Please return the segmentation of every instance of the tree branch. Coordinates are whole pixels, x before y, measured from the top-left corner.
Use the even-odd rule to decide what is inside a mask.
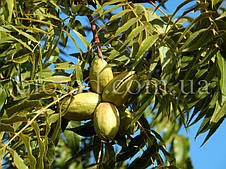
[[[93,17],[90,15],[87,16],[91,25],[91,29],[93,33],[93,38],[94,42],[98,44],[99,42],[100,44],[100,42],[97,32],[97,26],[94,21]],[[97,46],[98,57],[101,58],[103,58],[103,56],[100,46]]]
[[[165,0],[128,0],[128,2],[137,3],[152,3],[150,2],[155,3],[156,1],[160,3],[164,1]],[[87,0],[88,4],[93,6],[96,7],[96,4],[94,0]],[[98,3],[103,3],[113,1],[111,0],[97,0],[100,2]],[[75,0],[75,2],[79,3],[83,2],[83,0]]]

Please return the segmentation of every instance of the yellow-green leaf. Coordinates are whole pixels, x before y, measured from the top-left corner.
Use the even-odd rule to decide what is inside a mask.
[[[58,83],[66,83],[70,81],[71,81],[71,77],[63,76],[52,76],[48,77],[44,79],[40,79],[40,81],[44,81]]]
[[[6,0],[8,8],[9,14],[8,18],[8,22],[11,22],[13,11],[14,4],[13,0]]]
[[[28,168],[25,164],[23,159],[19,156],[17,152],[12,149],[8,147],[8,149],[10,152],[13,158],[14,163],[18,169],[28,169]]]

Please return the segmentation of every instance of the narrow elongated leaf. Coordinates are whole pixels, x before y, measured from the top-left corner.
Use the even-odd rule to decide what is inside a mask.
[[[27,119],[25,115],[14,115],[9,118],[4,118],[0,119],[0,122],[6,124],[12,124],[16,122],[20,122],[23,121],[21,122],[25,121],[23,122],[27,121]]]
[[[64,133],[64,135],[66,139],[68,145],[72,150],[73,155],[75,152],[79,150],[80,144],[81,139],[80,136],[73,132],[74,131],[65,130]],[[70,121],[67,127],[68,128],[72,128],[77,126],[80,125],[80,122],[74,122]]]
[[[30,144],[31,140],[31,138],[30,137],[26,135],[21,133],[20,136],[22,139],[25,145],[26,149],[27,150],[30,164],[30,169],[36,169],[36,159],[32,154],[32,149]]]
[[[38,108],[42,107],[42,106],[39,100],[36,100],[32,101],[34,100],[30,101],[26,100],[22,102],[16,104],[11,107],[10,107],[6,110],[8,115],[9,116],[10,116],[15,113],[18,112],[26,111],[27,110],[31,110],[35,108],[35,107]]]
[[[67,128],[66,130],[69,130],[81,136],[85,136],[86,137],[95,135],[94,127],[92,122],[89,122],[85,124],[80,126],[71,128]]]
[[[5,90],[1,85],[0,88],[0,99],[1,97],[0,102],[0,111],[5,102],[7,97],[7,94]]]
[[[205,132],[211,128],[212,126],[210,122],[210,121],[212,114],[213,110],[209,110],[205,112],[207,113],[206,114],[205,117],[202,122],[199,128],[195,137],[196,137],[200,134]]]
[[[214,6],[218,4],[220,4],[224,1],[222,0],[211,0],[212,2],[212,6]]]
[[[12,126],[8,124],[5,124],[0,122],[0,132],[14,132],[14,130]]]
[[[194,50],[201,47],[202,46],[206,44],[204,43],[208,42],[207,39],[207,38],[209,39],[210,37],[206,35],[211,35],[208,30],[211,28],[209,27],[210,28],[201,29],[198,31],[191,34],[191,35],[182,46],[179,50],[179,51],[183,51],[184,52]]]
[[[153,95],[151,96],[150,96],[148,100],[137,110],[135,115],[131,123],[132,126],[138,119],[139,121],[139,118],[143,115],[145,110],[151,103],[154,95]]]
[[[225,11],[217,18],[215,19],[218,20],[219,20],[226,17],[226,11]]]
[[[125,24],[118,28],[115,34],[115,36],[117,36],[122,33],[129,29],[130,27],[136,23],[137,23],[137,21],[141,18],[133,18],[129,20],[128,20]]]
[[[33,128],[37,137],[37,139],[39,150],[39,158],[37,160],[38,167],[36,168],[44,168],[44,159],[46,148],[44,142],[41,137],[40,132],[40,130],[38,124],[35,122],[33,122],[32,125]]]
[[[97,161],[98,163],[99,153],[102,153],[99,151],[103,151],[101,149],[104,147],[101,147],[102,145],[100,138],[98,136],[94,136],[93,143],[93,152],[96,163]]]
[[[28,45],[20,39],[17,38],[9,34],[7,35],[9,36],[13,39],[20,43],[21,44],[26,48],[32,52],[32,49],[28,46],[30,45]]]
[[[3,149],[1,143],[0,146],[1,144],[0,153],[0,169],[2,167],[3,161],[3,155],[6,150],[4,147]],[[0,132],[0,139],[1,141],[3,137],[5,132]]]
[[[170,23],[172,19],[179,10],[184,6],[193,1],[195,0],[185,0],[185,1],[178,5],[176,9],[172,15],[171,16],[171,20],[168,22]]]
[[[188,139],[184,136],[180,135],[176,135],[174,140],[173,143],[173,147],[175,155],[176,161],[176,162],[178,165],[178,166],[182,167],[186,161],[187,157],[188,159],[189,151],[190,143]]]
[[[112,5],[118,3],[122,5],[126,4],[124,3],[120,0],[112,0],[110,1],[105,1],[107,2],[103,1],[106,3],[103,4],[103,8],[107,6]]]
[[[131,31],[131,32],[128,36],[123,44],[120,48],[120,49],[128,43],[138,36],[138,34],[139,34],[144,30],[144,26],[139,26],[137,27]]]
[[[131,9],[127,9],[123,10],[118,13],[114,15],[110,18],[109,22],[113,22],[112,21],[119,18],[120,17],[121,17],[127,13],[131,11]]]
[[[8,27],[0,26],[0,31],[3,32],[12,32],[6,28]]]
[[[37,22],[45,25],[49,25],[56,28],[57,26],[52,24],[51,22],[48,22],[36,19],[30,18],[23,18],[19,17],[16,19],[27,20],[31,22]],[[50,16],[49,14],[48,16]],[[55,18],[56,20],[56,17]]]
[[[16,28],[16,27],[12,25],[10,26],[20,34],[24,36],[28,39],[36,43],[38,43],[38,41],[31,35],[27,33]]]
[[[102,15],[107,14],[116,9],[122,6],[122,3],[120,3],[110,8],[105,11],[104,11]],[[103,9],[103,8],[102,7],[102,9]],[[101,13],[100,12],[100,14],[101,14]]]
[[[136,55],[136,63],[134,63],[133,67],[135,68],[141,59],[150,48],[157,40],[159,36],[158,34],[155,35],[147,37],[143,42],[142,42]]]
[[[79,37],[85,46],[87,49],[89,45],[89,42],[85,39],[83,35],[74,29],[73,28],[74,33]]]
[[[67,76],[53,76],[43,79],[38,79],[41,81],[51,82],[58,83],[66,83],[72,80],[71,79],[71,78]]]
[[[216,107],[214,113],[211,118],[210,122],[213,123],[217,123],[222,117],[226,116],[226,101],[221,105],[223,106],[220,105],[218,101],[217,100]]]
[[[220,87],[223,98],[225,97],[226,100],[226,60],[220,53],[219,51],[217,54],[217,62],[220,72]]]
[[[13,160],[15,164],[18,169],[28,169],[28,168],[25,164],[23,159],[20,157],[16,151],[8,147],[8,149],[10,152],[13,158]]]
[[[157,150],[155,145],[152,146],[143,152],[142,156],[137,158],[129,165],[128,169],[144,169],[148,167],[148,166],[152,164],[152,160],[154,161],[152,157],[156,154]]]
[[[114,147],[109,143],[105,144],[106,148],[105,147],[106,156],[105,154],[106,158],[106,165],[112,168],[115,168],[116,154],[114,150]]]
[[[27,54],[20,56],[13,59],[12,60],[13,62],[22,64],[23,63],[27,62],[30,57],[30,54]]]
[[[129,146],[121,150],[117,155],[116,160],[117,162],[122,161],[124,161],[132,157],[136,154],[137,154],[138,150],[139,152],[141,147],[142,148],[145,145],[146,141],[146,135],[145,137],[144,133],[140,133],[142,134],[135,136],[137,137],[132,138],[130,142],[129,141]]]
[[[215,132],[222,123],[224,120],[224,118],[222,118],[213,126],[212,127],[209,132],[201,146],[203,146],[208,140]]]
[[[11,22],[13,11],[14,5],[14,1],[12,0],[6,0],[8,8],[9,14],[8,18],[8,22]]]
[[[76,65],[76,80],[80,87],[82,86],[83,76],[82,70],[79,63]]]
[[[71,7],[73,13],[78,13],[79,16],[86,16],[90,14],[92,14],[92,10],[84,5],[82,4],[77,4],[73,6],[72,5],[72,9]]]
[[[15,26],[15,28],[28,30],[32,30],[34,33],[37,32],[45,34],[48,33],[43,30],[38,28],[33,27],[29,27],[20,25],[21,26]]]
[[[37,93],[35,93],[30,95],[29,100],[37,100],[46,99],[54,97],[56,97],[56,93],[52,92],[54,93],[48,93],[45,91]]]
[[[70,37],[74,44],[77,48],[80,54],[81,56],[83,52],[82,51],[78,45],[76,41],[73,37],[68,31],[64,30],[63,30],[67,35],[68,36]]]
[[[70,62],[64,62],[62,63],[58,63],[56,64],[54,69],[75,69],[76,67],[77,66]]]

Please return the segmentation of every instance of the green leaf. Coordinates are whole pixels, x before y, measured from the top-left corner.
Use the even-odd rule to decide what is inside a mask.
[[[146,141],[146,135],[145,137],[144,133],[140,133],[142,134],[135,136],[137,137],[132,138],[130,142],[129,143],[128,147],[127,147],[123,149],[117,154],[116,159],[117,162],[122,161],[124,161],[132,157],[139,152],[141,148],[145,145]]]
[[[187,51],[191,51],[197,49],[206,44],[207,40],[211,38],[209,29],[211,28],[209,27],[207,28],[201,29],[191,34],[191,35],[181,47],[179,50],[180,51],[186,52]]]
[[[136,55],[136,63],[134,63],[133,67],[137,67],[136,66],[145,54],[156,41],[158,39],[159,35],[157,34],[155,35],[147,37],[147,38],[142,42]]]
[[[66,139],[68,145],[71,149],[73,154],[74,153],[77,152],[79,150],[80,146],[81,139],[80,136],[73,132],[74,131],[65,130],[64,133],[64,135]],[[65,129],[69,128],[69,129],[80,125],[80,122],[72,121],[71,120],[68,124],[67,128]]]
[[[5,102],[7,97],[7,94],[5,90],[1,85],[0,88],[0,99],[1,97],[0,102],[0,111]]]
[[[9,25],[20,34],[24,36],[28,39],[36,43],[39,43],[33,36],[25,32],[18,29],[12,25]]]
[[[106,161],[106,165],[112,168],[115,168],[116,154],[114,150],[114,147],[111,145],[113,144],[107,143],[105,145],[105,153]]]
[[[226,11],[225,11],[217,18],[215,19],[218,20],[219,20],[226,17]]]
[[[71,7],[72,12],[75,13],[76,13],[80,16],[86,16],[90,14],[92,14],[92,10],[84,5],[82,4],[76,4],[76,5]]]
[[[9,34],[7,35],[21,44],[23,45],[21,46],[23,46],[29,50],[29,51],[33,52],[29,45],[28,45],[20,39],[17,38]]]
[[[127,9],[123,10],[114,15],[110,18],[109,22],[112,22],[114,20],[118,19],[118,18],[123,16],[124,15],[129,12],[131,12],[131,9]]]
[[[83,35],[74,29],[73,28],[74,33],[79,37],[87,49],[89,46],[89,42],[85,39]]]
[[[39,125],[35,122],[34,121],[31,125],[33,128],[37,137],[38,146],[39,150],[38,155],[39,153],[39,158],[37,160],[38,167],[36,168],[44,168],[44,158],[46,154],[46,148],[44,142],[41,137],[40,132]]]
[[[212,2],[212,6],[216,6],[218,4],[222,4],[223,0],[211,0]]]
[[[3,161],[3,154],[5,154],[6,149],[4,147],[3,148],[1,144],[0,153],[0,169],[2,167]],[[3,140],[3,135],[4,137],[5,132],[0,132],[0,140]]]
[[[115,36],[117,36],[122,33],[129,29],[130,27],[136,23],[137,23],[140,18],[131,18],[133,19],[129,19],[125,24],[118,28],[115,34]]]
[[[123,44],[120,48],[120,49],[124,46],[129,42],[131,41],[139,35],[137,34],[139,34],[144,30],[144,26],[139,26],[137,27],[131,31],[127,38],[126,39]]]
[[[15,113],[20,112],[18,113],[25,111],[29,111],[35,108],[41,108],[42,106],[39,100],[26,100],[18,103],[16,102],[14,103],[16,104],[6,109],[7,114],[9,117]]]
[[[73,42],[74,44],[77,48],[81,56],[83,52],[82,51],[78,45],[76,41],[72,35],[67,31],[63,30],[66,34],[66,35],[70,37],[70,38]]]
[[[8,132],[12,132],[13,134],[14,130],[13,127],[11,125],[2,123],[0,121],[0,132],[4,132],[2,131]]]
[[[170,22],[175,15],[182,7],[195,0],[187,0],[183,1],[183,2],[178,5],[180,6],[177,6],[176,10],[174,12],[171,16],[171,20],[170,19],[169,24]]]
[[[208,140],[215,132],[222,123],[224,120],[224,118],[221,118],[217,123],[213,124],[209,132],[201,146],[203,146]]]
[[[8,149],[10,152],[13,158],[14,163],[18,169],[28,169],[28,168],[25,164],[23,159],[18,155],[16,151],[8,147]]]
[[[0,119],[0,122],[6,124],[12,124],[18,122],[22,122],[20,121],[24,122],[28,121],[27,120],[26,116],[21,114],[22,115],[14,115],[9,118],[4,118]]]
[[[118,4],[125,5],[125,3],[124,3],[120,0],[112,0],[110,1],[102,1],[105,2],[102,7],[104,8],[104,7],[115,4],[120,3]]]
[[[102,146],[101,140],[98,136],[94,136],[93,143],[93,151],[94,157],[96,162],[98,162],[99,155],[100,151],[103,151],[100,149],[104,148],[100,146]]]
[[[0,31],[3,32],[10,32],[12,31],[8,30],[9,28],[8,27],[0,26]],[[6,40],[5,38],[4,40]]]
[[[115,60],[121,62],[129,60],[129,58],[127,56],[123,55],[117,58],[115,58]]]
[[[127,169],[145,169],[152,164],[153,157],[152,159],[152,157],[156,154],[157,150],[156,145],[152,145],[152,146],[143,152],[142,156],[137,158],[131,163]]]
[[[17,63],[21,64],[27,62],[30,57],[30,53],[23,55],[15,58],[10,61],[14,61],[12,62]]]
[[[51,76],[47,78],[41,79],[38,80],[42,81],[50,82],[59,83],[66,83],[71,81],[71,77],[58,75],[59,76]]]
[[[189,139],[184,136],[180,135],[175,135],[175,137],[173,143],[173,149],[175,154],[176,162],[179,167],[183,168],[184,163],[185,163],[187,158],[188,158],[189,153],[189,149],[190,145]]]
[[[56,97],[56,93],[52,92],[54,93],[49,93],[45,91],[37,93],[35,91],[35,93],[30,95],[29,98],[29,100],[38,100],[51,98]]]
[[[36,159],[32,154],[32,149],[30,144],[31,140],[31,138],[30,137],[26,135],[21,133],[20,136],[22,139],[25,145],[26,149],[27,150],[30,164],[30,169],[36,169]]]
[[[217,62],[220,72],[220,87],[223,99],[225,98],[226,101],[226,75],[225,77],[226,73],[226,60],[220,53],[219,51],[217,54]]]
[[[154,95],[151,95],[145,103],[137,110],[135,115],[131,123],[132,126],[136,121],[140,119],[140,117],[144,114],[145,110],[151,103],[153,99]]]
[[[83,76],[82,70],[80,65],[79,62],[76,66],[76,80],[80,87],[82,86]]]
[[[226,101],[221,105],[223,106],[220,105],[218,101],[217,100],[216,107],[214,113],[211,118],[210,122],[213,123],[217,123],[222,117],[226,116]]]
[[[87,137],[94,136],[95,134],[94,127],[92,122],[88,122],[83,125],[76,127],[70,128],[65,129],[68,130],[69,130],[81,136]]]
[[[75,66],[72,62],[64,62],[60,63],[56,63],[56,64],[54,69],[65,69],[63,70],[68,69],[75,69],[76,68],[76,64]]]
[[[11,22],[13,11],[14,5],[14,1],[12,0],[6,0],[8,8],[9,14],[8,18],[8,22]]]

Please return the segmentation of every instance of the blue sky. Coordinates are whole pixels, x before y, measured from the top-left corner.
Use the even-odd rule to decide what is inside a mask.
[[[226,122],[225,120],[215,133],[204,145],[204,146],[200,147],[205,138],[206,134],[200,135],[195,139],[196,132],[197,132],[199,127],[202,123],[200,122],[188,128],[188,133],[186,133],[185,129],[181,129],[180,133],[189,137],[191,143],[190,148],[190,157],[191,155],[193,165],[195,169],[226,169],[226,163],[225,159],[226,155],[226,126]],[[168,14],[169,13],[173,13],[173,12],[181,2],[184,2],[181,0],[169,0],[166,4],[167,9],[168,7],[168,11],[164,11]],[[189,5],[182,8],[186,10],[187,8],[191,6],[192,5]],[[177,18],[182,11],[182,10],[176,15]],[[193,16],[195,16],[199,13],[194,13]]]
[[[215,133],[206,143],[204,146],[200,147],[205,138],[206,134],[200,135],[195,139],[196,132],[197,132],[201,122],[198,123],[188,128],[188,133],[186,133],[185,129],[181,129],[179,133],[189,137],[191,143],[190,148],[190,157],[191,155],[193,165],[195,169],[226,169],[226,159],[225,161],[226,153],[226,122],[223,122],[222,124]],[[173,12],[180,3],[184,1],[180,0],[169,0],[166,4],[167,10],[162,9],[164,10],[163,11],[168,14],[172,14]],[[77,52],[73,43],[70,41],[68,50],[67,51],[68,54]],[[80,21],[85,25],[88,23],[88,19],[83,17],[80,17]],[[180,15],[182,11],[192,6],[192,3],[183,8],[183,9],[179,11],[176,17]],[[93,35],[89,34],[88,35],[87,40],[90,41]],[[64,59],[65,59],[69,61],[73,61],[69,58],[64,57]],[[199,13],[195,13],[191,15],[196,17]],[[80,43],[81,48],[83,45]]]

